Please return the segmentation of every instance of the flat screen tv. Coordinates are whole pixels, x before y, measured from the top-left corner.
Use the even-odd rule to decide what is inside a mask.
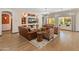
[[[37,22],[35,18],[29,18],[28,21],[28,23],[36,23]]]

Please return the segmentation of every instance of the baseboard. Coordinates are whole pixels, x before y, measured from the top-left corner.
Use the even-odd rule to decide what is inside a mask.
[[[75,32],[79,32],[79,31],[73,31]]]
[[[18,32],[14,32],[16,33],[11,33],[13,34],[20,33]]]
[[[10,31],[12,30],[2,30],[2,32]]]
[[[62,31],[71,31],[72,33],[72,30],[60,29]]]

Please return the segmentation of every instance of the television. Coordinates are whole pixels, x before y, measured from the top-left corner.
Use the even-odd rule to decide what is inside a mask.
[[[28,23],[36,23],[38,21],[34,18],[28,18]]]

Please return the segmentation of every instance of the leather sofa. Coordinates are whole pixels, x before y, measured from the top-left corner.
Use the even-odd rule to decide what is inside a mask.
[[[54,29],[53,28],[49,28],[49,29],[44,30],[43,34],[43,38],[49,41],[51,39],[54,37]]]
[[[48,40],[48,41],[54,37],[54,34],[58,34],[59,32],[59,27],[53,25],[47,24],[43,26],[42,29],[44,31],[43,36],[43,38]]]
[[[54,34],[58,34],[59,30],[59,27],[49,24],[45,24],[47,25],[43,25],[43,27],[49,29],[49,28],[53,28],[54,30]]]
[[[29,28],[21,26],[18,27],[19,31],[20,36],[21,35],[30,41],[31,40],[36,38],[37,36],[37,31],[34,30],[34,31],[29,30]]]

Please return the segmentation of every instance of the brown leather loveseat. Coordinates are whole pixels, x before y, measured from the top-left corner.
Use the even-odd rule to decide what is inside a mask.
[[[18,27],[19,31],[20,36],[21,35],[30,41],[31,40],[36,38],[37,36],[37,35],[36,31],[32,31],[30,30],[29,32],[29,28],[20,26]]]

